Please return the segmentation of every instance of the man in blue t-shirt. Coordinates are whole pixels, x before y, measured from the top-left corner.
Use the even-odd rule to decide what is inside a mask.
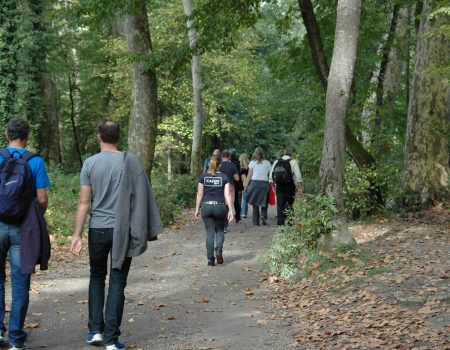
[[[31,274],[22,274],[20,262],[20,224],[11,224],[0,221],[0,345],[6,344],[5,335],[6,329],[4,321],[5,313],[5,275],[6,260],[9,250],[9,256],[11,268],[12,292],[12,300],[10,313],[8,338],[9,342],[9,349],[17,350],[30,349],[25,344],[27,334],[23,329],[26,315],[29,303],[29,298],[30,280]],[[19,119],[11,119],[7,125],[7,138],[9,143],[7,149],[12,156],[17,157],[25,152],[30,130],[29,124],[25,120]],[[44,213],[48,205],[48,197],[46,188],[50,185],[50,183],[44,162],[39,156],[34,156],[28,163],[32,173],[33,183],[33,187],[39,204]],[[0,164],[4,159],[0,154]]]

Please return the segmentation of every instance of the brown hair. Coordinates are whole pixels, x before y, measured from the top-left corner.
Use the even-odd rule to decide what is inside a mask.
[[[256,146],[252,159],[258,163],[261,163],[264,159],[265,161],[265,154],[262,148],[258,146],[257,148]]]
[[[220,156],[212,156],[210,162],[209,167],[209,171],[211,175],[215,176],[216,173],[220,167],[222,161]]]

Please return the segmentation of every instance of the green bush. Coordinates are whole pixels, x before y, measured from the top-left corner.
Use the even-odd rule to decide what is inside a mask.
[[[155,173],[152,177],[152,186],[155,192],[156,197],[161,218],[164,225],[168,225],[173,223],[176,216],[180,214],[185,209],[195,205],[196,191],[196,181],[189,175],[176,175],[170,180],[168,180],[165,174],[159,173]]]
[[[286,225],[278,227],[273,239],[272,245],[269,254],[264,260],[267,269],[270,274],[276,275],[282,278],[289,278],[297,273],[300,269],[300,257],[314,254],[320,234],[330,234],[332,229],[332,221],[337,211],[332,201],[324,196],[315,196],[305,195],[301,199],[297,199],[294,205],[293,211],[289,217]]]
[[[48,190],[49,196],[49,205],[46,213],[46,217],[49,233],[54,235],[59,238],[67,237],[72,235],[74,228],[77,205],[79,197],[80,182],[78,173],[68,172],[63,171],[60,167],[51,167],[49,170],[49,177],[51,181],[51,185]]]
[[[356,165],[352,162],[348,161],[346,165],[345,172],[345,182],[343,190],[345,207],[346,213],[349,218],[356,218],[365,217],[378,211],[383,210],[383,206],[378,203],[374,198],[373,194],[376,185],[380,188],[384,196],[388,195],[386,191],[387,187],[387,171],[379,168],[377,169],[373,168],[362,171],[357,169]]]
[[[79,172],[67,172],[58,167],[49,168],[49,176],[51,180],[51,185],[49,188],[49,206],[46,216],[49,232],[54,235],[63,243],[67,242],[66,237],[70,237],[73,233],[80,188]],[[195,205],[196,183],[189,175],[176,175],[172,180],[168,180],[165,175],[156,172],[152,177],[152,186],[155,193],[163,224],[166,225],[173,223],[174,218],[184,209]]]

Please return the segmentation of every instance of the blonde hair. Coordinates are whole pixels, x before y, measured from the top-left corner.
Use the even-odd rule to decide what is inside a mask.
[[[215,176],[216,173],[220,167],[222,161],[220,156],[214,155],[211,158],[209,166],[209,171],[211,175]]]
[[[258,146],[257,148],[256,146],[254,153],[252,157],[252,159],[258,163],[261,163],[264,159],[265,161],[265,154],[262,148]]]
[[[249,159],[246,153],[242,153],[241,155],[240,153],[239,160],[241,168],[247,169],[249,164]]]

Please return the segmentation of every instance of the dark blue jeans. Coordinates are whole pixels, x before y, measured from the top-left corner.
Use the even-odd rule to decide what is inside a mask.
[[[209,204],[203,203],[201,209],[201,213],[202,217],[206,230],[206,241],[207,257],[209,261],[214,259],[214,251],[215,249],[221,253],[223,249],[224,239],[224,232],[225,222],[227,218],[228,208],[223,204]],[[214,248],[214,242],[217,246]]]
[[[89,321],[88,326],[90,332],[94,332],[103,333],[103,341],[105,345],[109,345],[113,344],[118,340],[123,313],[125,298],[124,292],[127,282],[127,278],[131,263],[131,257],[126,259],[121,269],[110,269],[108,294],[105,307],[105,282],[107,274],[108,264],[108,256],[112,248],[113,236],[113,228],[89,228],[89,249],[90,271],[89,294]]]
[[[30,274],[22,274],[20,271],[20,226],[6,223],[0,222],[0,329],[7,330],[4,323],[5,311],[5,276],[6,259],[9,250],[11,273],[12,301],[9,323],[9,329],[8,338],[10,343],[16,345],[24,343],[27,334],[23,329],[25,319],[29,303]]]

